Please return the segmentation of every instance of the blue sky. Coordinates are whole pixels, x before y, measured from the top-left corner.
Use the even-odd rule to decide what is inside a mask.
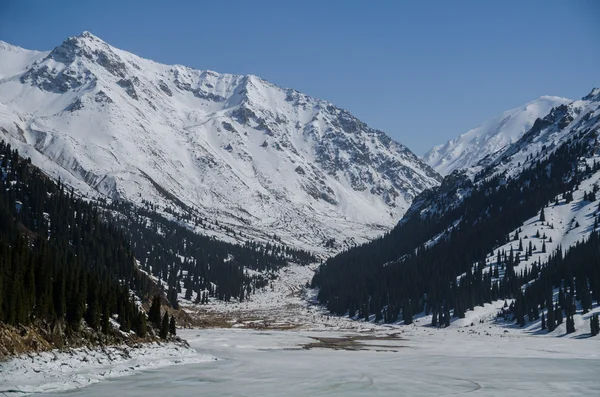
[[[419,154],[472,128],[507,109],[519,106],[542,95],[556,95],[579,99],[600,83],[600,1],[411,1],[222,1],[56,1],[0,0],[0,40],[31,49],[51,49],[69,36],[88,30],[115,46],[163,63],[178,63],[202,69],[241,74],[252,73],[282,86],[294,88],[345,108],[370,125],[384,131]]]

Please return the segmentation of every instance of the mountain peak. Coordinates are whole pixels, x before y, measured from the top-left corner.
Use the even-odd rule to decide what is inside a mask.
[[[589,94],[582,98],[584,100],[600,100],[600,88],[593,88]]]
[[[253,75],[221,74],[178,65],[163,65],[110,46],[88,31],[66,40],[43,59],[29,64],[11,80],[11,84],[21,84],[20,89],[5,90],[0,80],[0,103],[11,103],[11,110],[25,115],[19,127],[36,146],[23,143],[15,127],[14,116],[0,117],[0,126],[11,131],[20,151],[31,155],[35,164],[49,164],[64,179],[76,180],[77,185],[110,197],[140,204],[142,199],[164,207],[173,205],[183,210],[190,209],[259,238],[276,233],[284,242],[303,248],[320,249],[326,240],[335,239],[341,245],[364,241],[389,229],[404,212],[417,194],[438,184],[440,176],[402,145],[328,102],[276,85]]]
[[[69,37],[59,46],[55,48],[55,50],[58,48],[78,48],[82,50],[95,51],[101,50],[104,51],[111,50],[112,48],[109,44],[104,41],[90,32],[88,31],[84,31],[78,35]]]
[[[475,165],[482,159],[488,155],[498,151],[507,145],[515,142],[532,127],[536,119],[545,117],[552,108],[573,102],[569,99],[556,96],[542,96],[520,107],[509,110],[450,141],[445,144],[436,146],[424,155],[422,159],[442,175],[450,174],[453,170],[471,167]]]
[[[76,36],[79,37],[86,38],[99,39],[99,38],[90,32],[86,30],[87,31],[84,31],[78,35]]]

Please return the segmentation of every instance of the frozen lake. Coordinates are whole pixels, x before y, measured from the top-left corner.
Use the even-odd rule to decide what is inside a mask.
[[[600,360],[598,356],[598,343],[587,340],[570,340],[524,337],[519,338],[489,337],[436,332],[430,335],[403,335],[399,338],[358,340],[358,347],[369,350],[350,351],[321,348],[303,349],[304,345],[317,342],[313,337],[336,338],[355,334],[344,332],[272,331],[232,330],[214,329],[187,331],[181,333],[198,352],[218,357],[218,361],[171,366],[154,370],[136,372],[132,375],[104,381],[85,388],[60,393],[66,396],[279,396],[337,395],[346,396],[434,396],[473,393],[486,396],[559,396],[600,395]],[[349,347],[357,347],[352,341]]]

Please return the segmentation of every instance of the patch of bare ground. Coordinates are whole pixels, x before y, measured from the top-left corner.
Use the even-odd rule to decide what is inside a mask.
[[[194,328],[243,328],[259,330],[290,330],[300,328],[299,324],[290,323],[283,321],[277,321],[265,313],[259,312],[238,311],[222,312],[200,308],[188,308],[185,309],[187,313],[187,325]]]
[[[347,335],[339,337],[310,337],[317,342],[308,343],[302,346],[304,349],[323,348],[337,350],[357,351],[362,350],[391,351],[394,352],[406,346],[394,344],[382,344],[377,342],[384,341],[397,341],[404,340],[397,334],[392,334],[388,335]],[[375,341],[377,343],[363,343],[367,341],[371,342]]]
[[[125,333],[114,329],[107,335],[92,329],[83,324],[80,330],[75,332],[69,330],[61,323],[50,323],[41,322],[37,324],[13,326],[0,323],[0,362],[24,354],[39,353],[56,349],[63,351],[75,348],[86,347],[90,348],[108,346],[134,346],[145,343],[155,342],[160,340],[149,326],[148,335],[142,338],[133,333]],[[177,336],[168,340],[183,344],[188,344]]]

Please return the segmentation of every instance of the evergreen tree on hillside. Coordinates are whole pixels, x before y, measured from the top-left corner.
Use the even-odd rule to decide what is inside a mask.
[[[600,332],[600,325],[599,316],[598,314],[594,314],[591,318],[590,316],[590,322],[591,336],[595,336],[599,334]]]
[[[161,339],[167,339],[169,332],[169,317],[167,312],[166,311],[162,319],[159,335]]]
[[[573,316],[571,315],[567,317],[566,324],[566,333],[569,334],[575,332],[575,328]]]
[[[171,336],[175,336],[176,334],[176,322],[174,316],[172,315],[170,319],[169,326],[169,332]]]
[[[151,323],[156,329],[160,329],[161,325],[161,300],[160,293],[154,296],[152,301],[148,315],[148,318]]]

